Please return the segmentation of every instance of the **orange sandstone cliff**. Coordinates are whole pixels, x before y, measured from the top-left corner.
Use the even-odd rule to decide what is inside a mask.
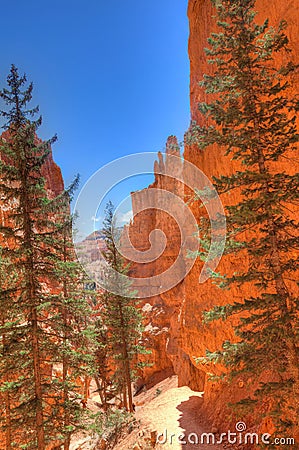
[[[62,176],[61,170],[58,165],[54,162],[51,148],[50,151],[42,167],[42,176],[45,178],[46,188],[50,196],[50,197],[58,195],[62,192],[64,188],[64,184]],[[2,133],[1,138],[9,142],[9,130],[7,130]],[[37,136],[36,138],[37,142],[42,142]]]
[[[186,384],[194,389],[198,388],[203,389],[204,385],[203,374],[197,370],[190,360],[190,356],[183,350],[181,343],[181,321],[179,320],[185,296],[185,283],[183,281],[172,289],[164,293],[143,300],[143,312],[145,316],[145,336],[148,347],[153,350],[149,361],[153,364],[143,370],[145,381],[156,380],[173,372],[180,374],[179,381],[181,385]],[[152,276],[167,270],[178,256],[181,244],[180,230],[174,219],[166,212],[159,209],[147,209],[135,216],[129,233],[132,244],[139,250],[145,251],[150,247],[149,236],[154,229],[160,229],[165,233],[167,245],[161,257],[151,263],[134,265],[131,271],[132,275],[140,278]],[[160,196],[158,189],[167,190],[184,199],[184,187],[181,182],[173,178],[163,175],[164,172],[171,173],[179,178],[183,174],[184,166],[182,161],[178,156],[180,155],[177,140],[172,136],[168,138],[166,149],[166,160],[160,153],[155,164],[155,181],[149,188],[132,193],[132,207],[134,215],[140,205],[147,205],[147,199],[153,189],[157,190],[154,195]],[[177,156],[175,162],[171,159],[171,155]],[[157,198],[155,204],[159,203]]]
[[[173,370],[178,376],[180,385],[187,385],[195,390],[205,390],[204,405],[207,415],[212,422],[214,431],[221,430],[223,422],[227,425],[225,405],[242,397],[247,384],[240,378],[232,387],[209,381],[208,373],[218,374],[220,368],[216,366],[195,365],[194,357],[206,356],[206,349],[213,351],[220,348],[224,340],[235,338],[230,323],[213,323],[207,326],[202,324],[202,313],[216,305],[223,304],[244,298],[252,287],[245,287],[243,291],[234,287],[229,291],[222,291],[209,280],[202,284],[197,283],[202,264],[199,260],[185,279],[174,288],[158,296],[149,298],[143,301],[143,309],[146,315],[146,325],[147,337],[154,350],[151,357],[153,365],[143,370],[144,380],[148,381],[153,375],[162,377]],[[215,28],[213,16],[215,14],[210,0],[189,0],[188,13],[190,28],[189,44],[190,72],[190,98],[191,120],[202,124],[202,118],[197,108],[198,101],[205,101],[205,95],[198,83],[204,74],[211,70],[206,61],[204,49],[207,45],[207,38]],[[152,229],[162,229],[168,238],[166,250],[158,260],[148,265],[133,265],[134,276],[144,277],[152,275],[164,270],[175,259],[180,247],[180,240],[175,226],[166,214],[160,211],[146,210],[135,217],[130,229],[130,236],[133,244],[140,250],[146,250],[149,246],[148,236]],[[299,64],[297,51],[299,45],[297,1],[284,2],[280,0],[271,1],[257,0],[255,9],[258,11],[257,20],[261,22],[268,17],[271,25],[277,26],[282,18],[288,22],[287,32],[295,61]],[[200,168],[211,180],[213,176],[232,173],[238,165],[216,147],[201,153],[195,145],[184,148],[184,158]],[[154,184],[145,189],[132,194],[133,213],[138,202],[145,203],[149,189],[158,187],[174,192],[178,192],[178,188],[173,180],[156,173]],[[232,273],[241,265],[246,265],[246,255],[236,257],[223,258],[218,269],[223,273]],[[170,137],[167,142],[166,161],[159,155],[155,168],[168,164],[167,157],[177,145],[175,137]],[[295,171],[294,163],[286,160],[280,168],[291,174]],[[198,220],[202,212],[197,203],[189,206]],[[295,90],[299,80],[298,72],[291,76],[291,89]],[[224,204],[235,202],[237,193],[228,197],[221,198]],[[178,193],[183,198],[187,191]],[[181,170],[186,170],[182,165]],[[266,373],[265,377],[271,376]],[[245,420],[251,421],[250,417]]]

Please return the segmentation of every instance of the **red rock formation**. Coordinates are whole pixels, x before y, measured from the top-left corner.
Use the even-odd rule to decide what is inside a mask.
[[[52,150],[51,150],[42,168],[42,173],[45,179],[46,183],[46,187],[47,191],[51,193],[54,196],[56,196],[62,192],[64,188],[64,184],[62,176],[61,170],[58,165],[54,162],[52,154]]]
[[[160,377],[167,376],[173,371],[180,374],[180,385],[187,384],[191,387],[203,388],[203,374],[195,368],[188,355],[183,351],[180,341],[181,337],[181,323],[180,318],[181,308],[185,294],[184,283],[179,283],[176,287],[166,292],[144,300],[142,305],[145,318],[145,337],[152,352],[150,359],[153,365],[144,369],[143,376],[146,382]],[[167,245],[161,257],[151,263],[145,264],[136,264],[132,266],[131,275],[142,278],[152,276],[165,271],[173,264],[179,254],[181,243],[180,229],[172,217],[164,211],[157,209],[146,209],[136,215],[130,229],[130,236],[133,246],[142,251],[149,249],[149,234],[155,229],[163,230],[166,236]],[[132,194],[132,206],[134,216],[140,205],[146,206],[148,195],[164,195],[157,192],[152,194],[151,189],[161,189],[169,191],[184,199],[184,187],[181,182],[162,174],[166,172],[178,177],[182,176],[183,168],[183,162],[178,158],[174,160],[170,157],[180,155],[176,138],[172,136],[167,140],[165,161],[160,153],[155,164],[155,182],[147,188]],[[160,203],[157,198],[156,204]]]
[[[152,352],[150,358],[145,358],[151,362],[151,366],[145,368],[143,372],[143,377],[146,382],[154,376],[157,379],[165,374],[170,374],[173,372],[171,359],[171,355],[166,355],[166,349],[169,345],[170,335],[169,331],[171,319],[175,313],[180,304],[179,296],[174,296],[165,303],[163,294],[143,300],[142,308],[145,319],[145,332],[144,336],[147,347],[151,348]],[[130,275],[142,278],[151,276],[162,271],[169,266],[169,260],[173,255],[176,257],[178,250],[178,230],[175,223],[171,217],[160,210],[147,209],[136,215],[129,231],[129,236],[134,247],[141,251],[148,250],[150,246],[149,240],[149,236],[152,231],[160,226],[166,232],[167,244],[163,258],[159,258],[159,262],[155,261],[153,263],[133,265]],[[132,193],[132,203],[133,215],[135,215],[140,205],[147,205],[147,196],[150,189],[161,189],[165,188],[165,183],[170,183],[170,191],[176,190],[172,179],[167,180],[157,173],[164,170],[164,164],[168,164],[168,161],[164,161],[160,153],[159,158],[155,165],[155,182],[148,187],[150,188]],[[176,235],[176,239],[169,239],[171,231]],[[166,221],[169,225],[166,230],[162,223]],[[169,142],[176,143],[173,139],[169,138]],[[178,170],[182,170],[181,166]]]
[[[207,348],[212,351],[221,348],[223,341],[234,337],[231,325],[227,323],[214,323],[208,326],[202,325],[202,313],[217,304],[225,304],[234,300],[241,300],[253,287],[248,287],[241,290],[234,287],[229,291],[222,291],[213,285],[210,280],[201,285],[197,284],[202,262],[197,262],[185,280],[176,287],[156,298],[147,299],[149,315],[148,321],[157,327],[155,333],[151,332],[150,335],[156,349],[154,353],[154,366],[145,372],[146,378],[156,370],[162,371],[172,363],[173,368],[179,379],[179,385],[187,385],[196,390],[205,390],[204,403],[207,414],[214,424],[215,429],[227,428],[225,405],[242,397],[245,386],[241,378],[234,386],[228,387],[208,381],[207,373],[219,373],[219,367],[197,366],[192,357],[204,356]],[[208,37],[215,28],[213,16],[215,13],[210,0],[189,0],[188,13],[190,25],[189,50],[190,64],[190,97],[191,119],[201,124],[203,119],[197,109],[198,101],[205,101],[205,94],[198,84],[204,73],[209,73],[212,67],[207,64],[204,51]],[[287,31],[290,42],[290,47],[294,50],[293,57],[298,59],[299,36],[298,31],[298,14],[296,2],[292,1],[287,4],[281,0],[275,0],[268,2],[257,0],[255,9],[258,11],[257,20],[262,23],[268,16],[271,25],[277,26],[281,19],[286,19],[289,25]],[[203,153],[194,146],[186,146],[184,153],[185,159],[193,163],[209,177],[232,173],[239,166],[218,148],[214,147]],[[146,248],[146,244],[150,231],[155,228],[161,228],[170,238],[170,257],[174,259],[179,243],[175,234],[163,214],[152,211],[136,217],[131,228],[132,242],[140,249]],[[225,273],[232,273],[241,264],[246,265],[246,255],[237,257],[223,258],[219,269]],[[134,276],[148,276],[165,266],[166,256],[162,255],[156,263],[140,269],[140,265],[134,267]],[[154,184],[148,188],[160,186],[171,191],[176,188],[166,179],[157,174]],[[281,163],[281,169],[289,173],[295,173],[294,163],[287,161]],[[146,198],[147,190],[142,190],[132,196],[133,208],[137,198],[141,202]],[[234,203],[237,198],[237,194],[222,198],[224,204]],[[298,72],[291,76],[291,87],[295,92],[298,78]],[[196,203],[191,208],[198,219],[202,213]],[[159,157],[159,166],[168,163]],[[168,143],[168,151],[170,142],[175,142],[173,136]],[[156,311],[162,311],[158,317]],[[265,374],[266,378],[271,374]]]
[[[45,178],[46,188],[50,196],[55,196],[61,193],[64,188],[64,184],[61,172],[61,170],[58,165],[54,162],[52,153],[52,149],[50,147],[50,151],[42,167],[42,176]],[[9,130],[2,132],[1,138],[9,142]],[[36,141],[37,143],[42,142],[37,136]]]

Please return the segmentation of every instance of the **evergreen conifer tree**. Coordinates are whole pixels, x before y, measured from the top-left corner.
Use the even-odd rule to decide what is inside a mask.
[[[11,285],[4,283],[0,285],[1,303],[1,345],[0,390],[7,400],[5,413],[0,419],[1,426],[6,430],[7,448],[46,449],[51,442],[63,442],[65,450],[69,448],[70,435],[79,423],[78,397],[76,391],[75,375],[87,369],[89,352],[87,342],[89,335],[81,321],[86,317],[86,303],[78,291],[79,272],[74,262],[70,242],[69,198],[71,190],[64,191],[56,197],[49,196],[42,173],[42,167],[49,154],[51,144],[55,138],[42,143],[36,136],[36,132],[41,123],[41,118],[33,120],[38,108],[28,108],[32,95],[32,83],[26,88],[26,76],[20,77],[16,67],[12,66],[7,80],[8,86],[0,92],[0,96],[8,107],[0,113],[6,120],[7,134],[0,139],[0,181],[1,207],[5,212],[0,228],[3,260],[8,261],[15,278]]]
[[[298,133],[295,114],[298,109],[298,100],[290,94],[288,77],[295,68],[291,61],[279,68],[275,58],[277,54],[284,54],[284,60],[289,56],[288,39],[284,32],[286,25],[283,20],[277,30],[270,27],[267,20],[260,26],[255,21],[254,0],[212,0],[216,8],[218,31],[211,35],[206,53],[209,63],[213,64],[214,70],[212,75],[205,75],[201,83],[207,94],[208,101],[198,106],[206,121],[204,126],[193,124],[190,138],[203,150],[214,144],[220,146],[231,158],[240,162],[240,169],[230,175],[215,178],[214,183],[219,195],[236,190],[241,197],[240,201],[226,208],[229,238],[227,252],[247,251],[249,264],[232,275],[224,278],[223,286],[254,284],[258,293],[223,307],[216,307],[206,314],[206,321],[234,316],[239,318],[239,323],[235,328],[237,342],[225,342],[221,351],[207,354],[207,360],[225,363],[233,380],[237,376],[250,377],[256,382],[266,370],[274,375],[271,381],[260,383],[254,394],[242,400],[238,406],[256,411],[266,410],[265,415],[272,418],[277,430],[288,430],[288,437],[298,433],[299,376],[298,351],[298,286],[296,282],[298,271],[298,214],[299,173],[294,170],[293,174],[284,172],[282,161],[286,160],[293,161],[294,167],[298,164]],[[247,232],[246,239],[243,243],[238,238],[242,232]]]
[[[54,294],[52,300],[52,304],[56,309],[55,321],[53,321],[53,328],[54,334],[60,343],[56,356],[57,365],[61,368],[61,376],[55,381],[57,388],[57,398],[63,397],[58,402],[58,408],[63,410],[63,417],[59,417],[59,411],[57,411],[57,425],[63,440],[64,450],[69,449],[72,434],[79,428],[84,428],[83,418],[88,419],[81,407],[86,408],[86,387],[94,372],[94,353],[96,340],[94,324],[92,317],[91,304],[94,296],[84,288],[86,280],[82,268],[76,259],[72,238],[73,217],[69,214],[69,205],[72,193],[77,184],[78,177],[68,190],[62,193],[62,203],[59,214],[59,219],[56,223],[57,236],[53,241],[55,251],[59,257],[53,267],[55,274],[60,281],[61,290],[58,295]]]
[[[107,327],[103,321],[103,317],[101,317],[101,313],[98,313],[96,320],[95,325],[97,332],[96,341],[97,339],[97,347],[95,353],[95,362],[96,368],[95,379],[97,386],[98,391],[100,396],[104,411],[108,410],[108,400],[118,393],[113,392],[113,388],[111,384],[111,379],[112,371],[111,362],[109,356],[109,342],[107,334]]]
[[[122,282],[119,277],[109,274],[111,278],[107,284],[113,286],[114,283],[122,283],[121,288],[123,295],[117,295],[107,290],[102,294],[101,299],[103,306],[102,319],[107,331],[107,337],[108,357],[113,360],[114,372],[112,379],[113,385],[118,393],[122,393],[123,405],[129,412],[133,412],[133,404],[132,383],[135,372],[138,366],[138,354],[146,353],[146,351],[141,343],[142,331],[142,316],[133,292],[129,282]],[[120,237],[120,231],[117,227],[113,204],[109,202],[106,207],[102,233],[103,233],[106,247],[104,256],[108,264],[112,268],[118,273],[126,275],[129,269],[128,265],[117,249],[117,241]]]

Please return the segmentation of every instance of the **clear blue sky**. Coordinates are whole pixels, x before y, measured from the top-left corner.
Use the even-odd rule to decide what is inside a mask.
[[[43,139],[57,133],[59,141],[53,147],[54,160],[61,166],[66,185],[78,171],[83,184],[94,171],[115,158],[138,152],[163,150],[167,135],[176,134],[181,139],[189,124],[189,64],[187,50],[188,41],[187,0],[53,0],[49,1],[28,0],[2,3],[0,32],[1,46],[0,81],[2,87],[12,62],[34,82],[34,101],[39,104],[44,123],[39,133]]]

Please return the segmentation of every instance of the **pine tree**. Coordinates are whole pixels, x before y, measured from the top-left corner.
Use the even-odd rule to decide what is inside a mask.
[[[117,392],[122,394],[123,405],[129,412],[133,412],[133,404],[132,383],[135,372],[138,366],[138,354],[147,352],[141,344],[142,324],[142,317],[129,282],[123,281],[121,277],[109,273],[107,283],[107,288],[112,287],[111,291],[107,290],[102,294],[101,299],[103,306],[102,319],[107,331],[107,338],[108,354],[113,361],[115,370],[112,379],[113,385]],[[106,247],[104,256],[109,266],[119,274],[125,275],[128,273],[129,267],[120,254],[117,249],[117,242],[120,237],[120,231],[116,225],[116,218],[114,215],[114,207],[110,201],[106,207],[102,233],[103,233]],[[113,294],[117,291],[124,294]],[[117,283],[118,289],[114,290]]]
[[[85,391],[94,371],[94,346],[96,341],[94,324],[92,318],[92,311],[90,306],[93,296],[83,288],[86,281],[82,268],[76,259],[72,238],[73,218],[69,212],[69,205],[72,194],[77,185],[78,179],[77,177],[68,190],[63,193],[61,197],[63,201],[61,206],[60,217],[56,225],[57,236],[53,241],[59,260],[55,262],[55,274],[60,281],[62,289],[58,296],[54,294],[52,302],[56,307],[56,315],[53,330],[60,343],[56,356],[58,367],[62,365],[61,378],[55,380],[57,387],[57,397],[62,394],[62,399],[58,404],[63,410],[63,418],[59,418],[57,426],[60,430],[65,450],[69,449],[72,434],[79,428],[84,428],[83,418],[88,419],[82,407],[86,407],[87,396]],[[83,395],[78,390],[83,385]],[[77,379],[81,379],[80,386]]]
[[[70,248],[69,207],[68,203],[72,189],[64,191],[56,197],[49,196],[42,173],[42,168],[55,138],[42,143],[36,136],[36,132],[41,123],[41,118],[33,119],[39,108],[27,109],[32,97],[32,83],[26,88],[26,76],[19,77],[17,68],[13,65],[7,79],[8,87],[0,91],[0,96],[7,106],[7,110],[2,110],[1,114],[6,120],[7,133],[0,139],[0,185],[1,201],[6,213],[0,227],[3,259],[9,262],[15,277],[13,285],[1,284],[1,321],[0,334],[2,339],[0,375],[0,390],[7,400],[5,415],[0,418],[1,425],[6,430],[7,448],[18,446],[27,449],[44,449],[53,441],[64,442],[64,449],[68,450],[70,434],[79,422],[78,403],[74,376],[78,370],[83,371],[87,366],[88,354],[87,335],[82,324],[83,311],[86,305],[78,292],[78,269],[73,267],[72,254]],[[58,372],[62,366],[62,377]]]
[[[117,393],[113,391],[111,383],[112,368],[110,367],[109,360],[109,342],[107,334],[107,327],[104,323],[100,312],[96,319],[95,325],[97,332],[96,340],[97,342],[97,347],[95,353],[95,362],[96,368],[95,379],[103,408],[105,412],[108,408],[108,403],[109,399],[113,398]]]
[[[298,353],[298,287],[295,280],[298,269],[298,224],[295,212],[298,207],[299,173],[289,174],[281,170],[283,160],[293,161],[295,167],[299,137],[295,115],[299,100],[290,95],[288,77],[295,68],[290,60],[286,65],[278,67],[274,57],[278,54],[289,55],[288,40],[284,32],[286,24],[283,20],[277,30],[269,26],[268,19],[260,26],[255,21],[254,0],[213,0],[217,13],[218,32],[211,35],[206,53],[209,63],[213,64],[214,70],[212,75],[205,75],[201,85],[207,93],[208,101],[198,106],[208,125],[193,125],[190,137],[203,150],[214,144],[222,147],[231,158],[240,162],[240,169],[229,176],[221,176],[213,180],[219,195],[237,190],[242,200],[226,208],[229,241],[226,252],[247,252],[249,263],[244,269],[225,278],[222,286],[254,284],[257,294],[223,307],[216,307],[206,314],[206,320],[225,319],[231,316],[240,318],[235,328],[236,342],[225,342],[221,351],[207,354],[207,360],[224,363],[228,368],[231,380],[240,375],[258,380],[266,369],[274,375],[272,381],[260,383],[254,394],[242,400],[239,405],[259,411],[266,408],[266,416],[271,417],[278,430],[288,430],[289,437],[298,431],[299,374]],[[248,238],[242,243],[240,237],[246,230]]]

